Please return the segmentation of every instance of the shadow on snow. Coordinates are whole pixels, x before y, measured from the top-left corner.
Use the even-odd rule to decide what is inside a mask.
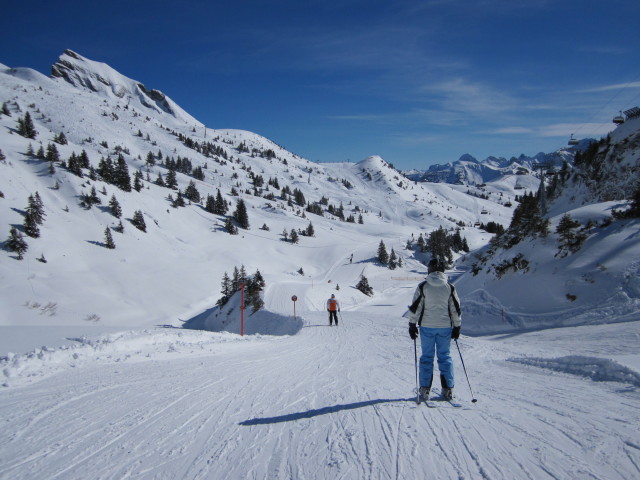
[[[278,416],[272,417],[256,418],[239,422],[239,425],[246,426],[250,426],[272,424],[300,420],[328,414],[335,413],[340,411],[356,409],[383,403],[404,402],[415,402],[415,398],[399,398],[395,399],[379,399],[332,406]]]

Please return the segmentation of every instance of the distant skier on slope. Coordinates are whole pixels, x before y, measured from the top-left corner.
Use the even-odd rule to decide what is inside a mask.
[[[327,310],[329,313],[329,322],[330,326],[333,325],[333,321],[335,320],[335,325],[338,326],[338,319],[337,314],[340,310],[340,306],[338,301],[335,297],[335,293],[330,296],[332,297],[327,300],[326,305]]]
[[[448,282],[444,272],[444,266],[436,259],[432,259],[428,265],[428,275],[425,281],[420,283],[415,292],[409,314],[409,336],[415,341],[419,333],[421,338],[421,355],[419,365],[420,396],[424,401],[428,400],[432,383],[433,371],[434,349],[437,353],[443,397],[448,400],[453,399],[454,375],[453,363],[450,353],[450,347],[451,339],[459,339],[461,320],[460,302],[454,287]]]

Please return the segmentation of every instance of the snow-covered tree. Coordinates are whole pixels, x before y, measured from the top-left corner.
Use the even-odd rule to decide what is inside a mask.
[[[14,226],[10,230],[9,236],[5,242],[4,246],[8,250],[16,253],[18,260],[23,260],[23,254],[28,250],[28,246],[21,232],[19,232]]]
[[[383,241],[381,240],[378,248],[377,255],[377,260],[384,265],[386,265],[387,264],[389,260],[389,256],[385,245]]]
[[[369,285],[368,280],[363,274],[358,282],[355,287],[357,289],[367,296],[371,296],[373,294],[373,290],[371,286]]]
[[[118,201],[115,196],[116,195],[112,195],[112,196],[109,203],[110,210],[113,216],[117,218],[120,218],[122,214],[122,209]]]
[[[235,212],[233,214],[234,219],[237,223],[239,227],[245,229],[249,229],[249,220],[247,211],[245,203],[242,199],[239,199],[237,203]]]
[[[111,233],[109,227],[106,227],[104,233],[104,241],[105,247],[110,249],[114,249],[117,247],[116,246]]]
[[[135,227],[144,232],[146,232],[146,224],[144,218],[144,216],[141,210],[136,210],[131,221],[131,222]]]
[[[18,118],[18,134],[26,138],[35,139],[38,133],[36,130],[30,115],[27,110],[23,118]]]

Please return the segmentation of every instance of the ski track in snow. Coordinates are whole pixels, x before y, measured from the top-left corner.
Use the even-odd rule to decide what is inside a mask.
[[[4,434],[0,439],[0,479],[173,478],[206,479],[349,479],[458,478],[462,479],[567,478],[629,479],[640,475],[638,439],[640,412],[637,388],[624,383],[594,382],[587,378],[509,360],[521,352],[524,339],[462,338],[460,344],[478,402],[472,405],[462,367],[456,361],[457,395],[465,406],[461,409],[415,405],[413,351],[402,321],[368,312],[349,313],[339,327],[328,327],[325,312],[306,312],[304,327],[298,335],[219,345],[215,350],[185,355],[178,352],[141,361],[90,362],[78,368],[61,367],[58,373],[26,385],[1,389],[0,408]],[[528,350],[538,355],[544,344],[535,342]],[[543,341],[545,336],[539,332],[531,336]]]

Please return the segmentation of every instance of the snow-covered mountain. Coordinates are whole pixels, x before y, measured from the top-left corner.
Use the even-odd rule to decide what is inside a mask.
[[[52,79],[30,69],[0,66],[0,228],[26,234],[26,218],[34,218],[36,192],[44,215],[25,252],[0,251],[0,479],[162,478],[207,479],[575,478],[626,479],[640,476],[638,443],[640,364],[636,341],[640,336],[640,223],[636,217],[612,219],[612,210],[625,210],[637,191],[639,122],[629,120],[607,140],[582,153],[572,171],[551,175],[516,170],[465,184],[419,183],[408,179],[377,155],[357,163],[317,164],[293,154],[272,141],[251,132],[206,128],[167,96],[68,50],[54,66]],[[455,354],[456,395],[463,408],[434,400],[435,408],[415,405],[416,346],[409,339],[404,314],[429,256],[414,249],[419,240],[440,227],[462,235],[472,251],[456,255],[456,266],[448,272],[462,300],[463,326]],[[530,202],[527,193],[547,190],[546,217],[551,223],[547,236],[525,235],[509,248],[479,226],[490,222],[508,228]],[[245,335],[241,337],[240,293],[219,308],[225,276],[242,267],[265,278],[262,311],[244,310]],[[334,292],[341,303],[340,327],[328,327],[324,302]],[[381,241],[403,261],[395,271],[374,260]],[[579,223],[570,242],[554,230],[566,213]],[[249,225],[232,236],[227,229],[243,203]],[[369,297],[353,287],[364,275],[374,291]],[[26,135],[27,112],[37,134]],[[107,231],[116,247],[107,248]],[[175,172],[176,187],[166,187]],[[227,213],[211,213],[222,204]]]
[[[21,227],[30,195],[40,194],[46,215],[38,238],[27,238],[28,248],[24,262],[5,252],[0,274],[6,280],[1,324],[40,324],[44,320],[41,306],[55,305],[54,323],[81,325],[98,318],[100,324],[138,326],[176,322],[215,304],[223,275],[244,264],[249,274],[259,268],[269,284],[300,277],[296,272],[302,268],[306,278],[324,276],[328,266],[354,252],[361,268],[348,281],[354,286],[364,267],[373,278],[378,270],[387,278],[390,271],[371,262],[381,238],[405,258],[407,271],[423,268],[410,252],[401,252],[408,241],[441,226],[447,229],[465,225],[463,234],[473,249],[482,245],[491,236],[472,227],[480,218],[480,210],[489,210],[493,219],[507,225],[513,209],[442,186],[432,188],[412,183],[378,156],[357,163],[317,164],[291,153],[270,140],[250,132],[208,128],[183,111],[168,96],[156,92],[104,65],[67,50],[54,66],[52,79],[26,68],[3,68],[0,74],[0,96],[8,115],[0,115],[2,150],[7,159],[0,164],[2,200],[0,219],[7,236],[11,226]],[[122,158],[131,178],[137,170],[143,174],[143,189],[127,192],[91,173],[108,157],[114,164]],[[205,210],[207,196],[216,197],[219,190],[231,216],[241,198],[247,205],[250,228],[230,236],[224,229],[226,217]],[[36,151],[55,145],[62,163],[85,150],[91,166],[76,176],[60,163],[39,159]],[[173,208],[171,200],[193,183],[202,199],[183,208]],[[18,122],[28,111],[38,132],[33,140],[17,134]],[[283,232],[306,229],[312,222],[316,237],[303,238],[296,245],[284,241]],[[156,185],[158,177],[167,178],[169,163],[178,164],[176,190]],[[104,249],[105,228],[116,228],[122,221],[124,233],[113,232],[116,249]],[[86,210],[80,203],[94,187],[102,204]],[[130,222],[137,210],[143,213],[148,231],[137,230]],[[108,205],[114,196],[124,212],[121,220],[113,216]],[[62,133],[67,143],[53,141]]]
[[[462,155],[457,161],[444,164],[431,165],[426,171],[413,170],[404,172],[407,177],[415,181],[441,183],[474,185],[475,186],[502,179],[503,177],[517,174],[524,175],[532,173],[537,170],[548,171],[555,171],[560,170],[565,162],[571,165],[576,151],[584,151],[593,140],[589,139],[583,139],[575,146],[562,148],[552,153],[545,153],[541,152],[532,157],[522,154],[518,157],[507,159],[503,157],[489,157],[481,161],[468,154]]]

